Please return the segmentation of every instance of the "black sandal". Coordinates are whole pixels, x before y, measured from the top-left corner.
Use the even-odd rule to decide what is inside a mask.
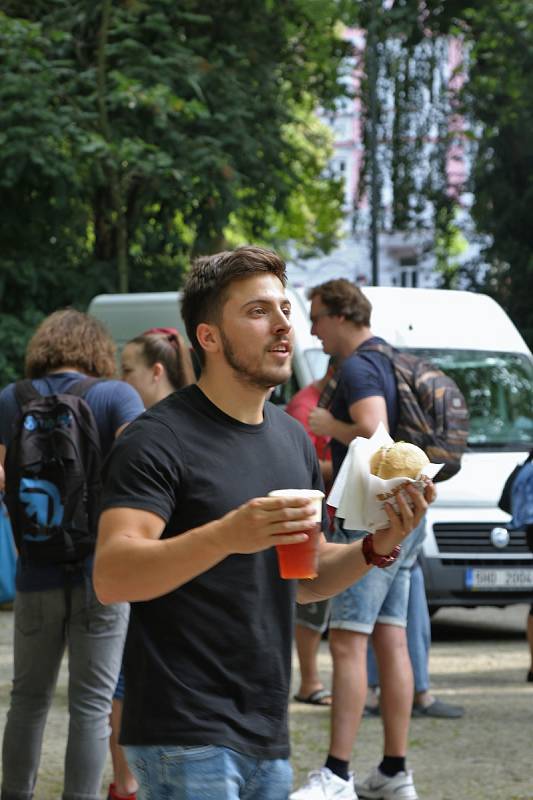
[[[301,703],[319,706],[324,706],[331,707],[331,696],[331,691],[325,688],[316,690],[305,697],[298,695],[294,695],[294,700]],[[330,702],[324,702],[329,700]]]

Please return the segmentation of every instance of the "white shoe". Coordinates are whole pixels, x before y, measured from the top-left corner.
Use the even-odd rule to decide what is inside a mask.
[[[412,771],[402,771],[391,777],[385,775],[376,767],[367,777],[364,781],[355,784],[355,788],[361,800],[418,800],[418,796],[413,781]]]
[[[357,796],[354,789],[353,777],[351,774],[347,782],[336,775],[328,768],[323,767],[321,769],[312,771],[308,775],[308,780],[301,788],[290,794],[289,800],[358,800]]]

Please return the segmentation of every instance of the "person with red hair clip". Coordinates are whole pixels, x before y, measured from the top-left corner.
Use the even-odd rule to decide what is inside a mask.
[[[122,379],[138,390],[146,408],[163,399],[173,392],[196,381],[189,349],[183,337],[176,328],[151,328],[128,342],[123,349],[121,356],[121,365]]]
[[[148,330],[128,342],[124,347],[121,354],[121,378],[137,390],[146,408],[150,407],[180,388],[195,382],[195,375],[189,350],[185,341],[176,328],[156,327]],[[130,770],[123,749],[119,744],[119,739],[124,693],[124,676],[121,670],[112,703],[110,749],[113,771],[113,780],[108,791],[108,800],[135,800],[138,787],[135,777]]]

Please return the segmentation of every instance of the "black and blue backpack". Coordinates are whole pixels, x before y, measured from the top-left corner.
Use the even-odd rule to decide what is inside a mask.
[[[99,379],[85,378],[72,385],[67,392],[42,396],[34,387],[31,380],[23,380],[15,383],[15,396],[20,409],[12,439],[6,451],[5,467],[6,477],[5,501],[9,511],[15,542],[23,562],[42,565],[73,565],[83,561],[87,556],[94,552],[101,486],[101,456],[99,432],[92,411],[83,396]]]

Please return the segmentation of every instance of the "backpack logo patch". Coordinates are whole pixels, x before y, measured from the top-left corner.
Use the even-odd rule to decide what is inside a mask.
[[[19,499],[25,507],[26,516],[35,520],[40,528],[47,528],[60,525],[63,519],[64,509],[57,486],[46,480],[23,478],[20,483]],[[26,540],[39,541],[47,539],[49,534],[36,534],[24,533]]]

